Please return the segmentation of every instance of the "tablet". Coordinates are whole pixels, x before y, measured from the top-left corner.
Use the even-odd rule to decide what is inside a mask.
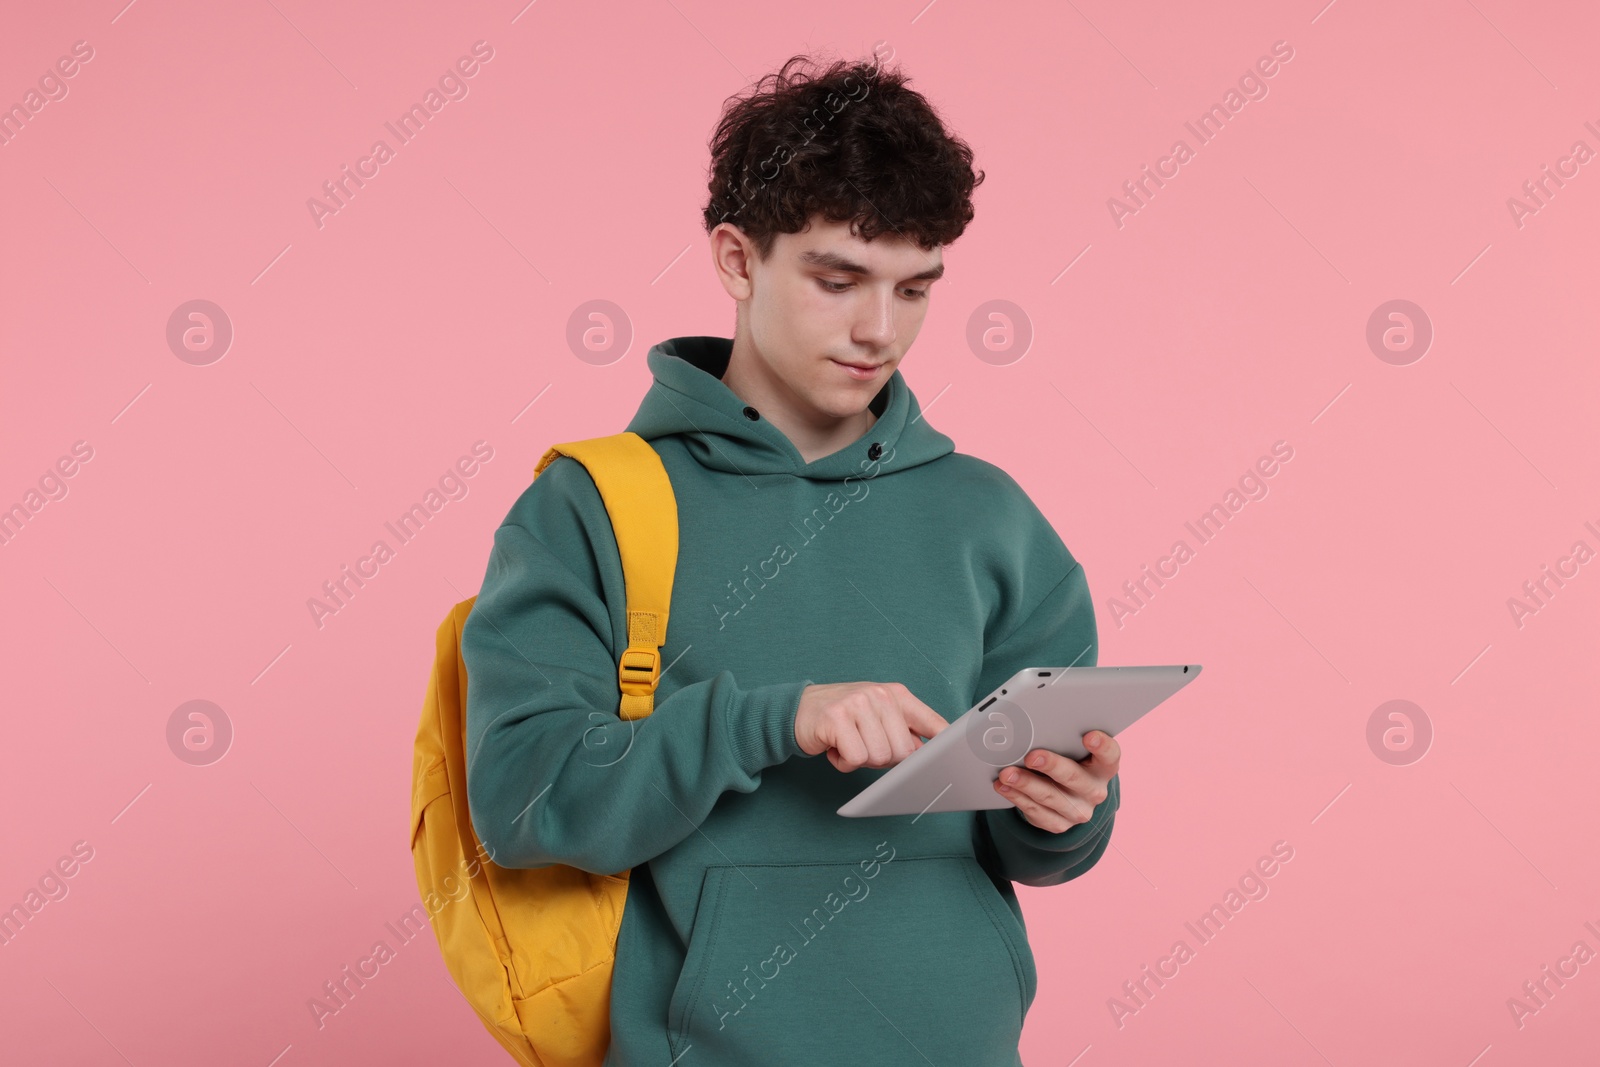
[[[919,814],[930,812],[997,809],[1016,806],[992,787],[1003,768],[1020,764],[1030,750],[1041,748],[1081,760],[1090,755],[1082,743],[1082,735],[1093,729],[1115,736],[1199,676],[1200,664],[1155,666],[1024,668],[901,762],[891,768],[837,810],[840,815],[851,817]]]

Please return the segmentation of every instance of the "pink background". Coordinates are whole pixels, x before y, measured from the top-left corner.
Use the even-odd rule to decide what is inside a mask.
[[[65,1064],[509,1063],[454,990],[431,935],[410,943],[319,1030],[307,1003],[419,899],[406,839],[412,744],[438,620],[480,583],[493,531],[550,443],[620,431],[650,381],[643,354],[663,337],[732,331],[733,307],[710,273],[700,219],[708,138],[723,99],[799,50],[865,57],[880,40],[972,147],[988,177],[904,370],[936,427],[1020,480],[1085,565],[1100,622],[1102,665],[1202,662],[1203,679],[1123,737],[1126,793],[1112,847],[1091,874],[1059,888],[1021,890],[1041,977],[1022,1048],[1028,1064],[1568,1064],[1591,1061],[1600,1036],[1600,962],[1590,961],[1520,1027],[1506,1003],[1581,941],[1600,952],[1595,763],[1600,563],[1590,562],[1519,627],[1506,602],[1581,540],[1600,550],[1595,288],[1600,161],[1590,161],[1520,227],[1507,202],[1580,140],[1600,151],[1595,8],[1581,3],[1232,4],[1206,11],[1163,4],[733,3],[326,5],[289,0],[239,5],[113,1],[20,7],[0,34],[0,104],[18,101],[81,39],[94,55],[0,152],[4,204],[0,507],[19,503],[79,440],[94,454],[0,551],[8,670],[0,907],[15,904],[80,840],[94,855],[0,952],[7,1059]],[[481,439],[495,454],[418,537],[319,629],[306,604]],[[320,229],[305,204],[376,139],[479,39],[494,49],[467,87]],[[1114,599],[1281,439],[1294,458],[1136,614],[1117,622]],[[197,698],[220,706],[235,732],[224,759],[195,767],[168,746],[173,710]],[[1279,41],[1294,54],[1209,145],[1184,130]],[[1204,947],[1186,929],[1281,840],[1294,858]],[[632,326],[632,346],[581,359],[566,342],[570,317],[592,299],[614,301]],[[219,305],[235,336],[193,365],[167,343],[168,319],[196,298]],[[1396,298],[1419,305],[1435,337],[1388,363],[1367,344],[1368,318]],[[1367,735],[1376,708],[1397,698],[1415,703],[1433,736],[1386,763]],[[1034,331],[1031,347],[978,357],[966,336],[989,300],[1011,301]],[[1196,155],[1119,228],[1106,203],[1182,136]],[[1183,937],[1196,954],[1120,1028],[1107,1004]]]

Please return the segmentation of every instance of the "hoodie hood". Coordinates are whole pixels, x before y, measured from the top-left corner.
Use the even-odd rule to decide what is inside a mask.
[[[746,475],[789,474],[815,480],[841,481],[876,465],[884,475],[930,462],[955,451],[953,440],[929,425],[898,367],[868,406],[878,418],[859,440],[808,464],[785,434],[763,417],[750,418],[745,412],[753,410],[722,381],[734,345],[730,338],[699,336],[668,339],[650,348],[646,360],[655,380],[626,429],[647,440],[674,434],[681,435],[690,454],[705,468]]]

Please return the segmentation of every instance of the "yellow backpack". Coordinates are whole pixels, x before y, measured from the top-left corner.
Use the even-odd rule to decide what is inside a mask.
[[[456,604],[436,631],[436,656],[414,745],[411,847],[423,903],[454,981],[491,1034],[525,1067],[599,1067],[608,1048],[611,978],[630,872],[595,874],[561,864],[532,869],[503,868],[490,861],[474,831],[468,807],[464,754],[467,675],[460,653],[461,631],[477,596]],[[625,433],[551,446],[535,467],[535,478],[560,454],[582,462],[599,490],[615,531],[625,582],[629,645],[619,662],[620,717],[642,719],[653,710],[678,549],[677,505],[658,453],[637,434]]]

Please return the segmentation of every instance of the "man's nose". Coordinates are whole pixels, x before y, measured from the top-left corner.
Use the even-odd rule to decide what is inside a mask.
[[[881,348],[891,346],[896,338],[893,301],[895,296],[891,290],[878,294],[874,294],[867,302],[857,323],[855,332],[858,340]]]

